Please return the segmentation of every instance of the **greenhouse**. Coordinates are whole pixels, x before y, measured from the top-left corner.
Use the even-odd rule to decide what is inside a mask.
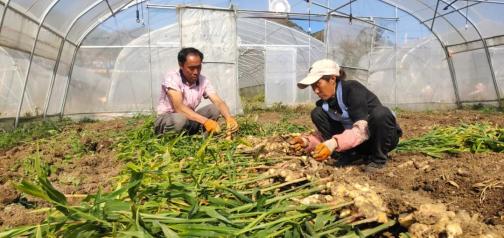
[[[262,87],[266,102],[292,104],[314,101],[312,93],[297,90],[294,83],[300,80],[314,61],[327,57],[335,60],[349,71],[350,77],[361,81],[374,90],[385,104],[401,108],[427,109],[456,107],[468,103],[499,103],[503,93],[504,77],[498,66],[503,57],[502,49],[504,28],[501,13],[503,3],[496,1],[327,1],[296,1],[289,12],[271,12],[267,0],[254,3],[239,1],[61,1],[2,1],[1,14],[2,79],[0,88],[2,99],[0,106],[1,117],[18,119],[25,117],[80,114],[125,113],[152,111],[159,96],[158,85],[165,71],[177,67],[176,54],[182,46],[197,46],[207,55],[205,74],[214,79],[219,89],[225,89],[224,97],[234,112],[241,112],[240,93],[254,87]],[[274,92],[278,87],[286,90],[281,95]],[[223,80],[217,75],[227,75]]]
[[[0,163],[0,237],[373,237],[501,237],[504,232],[504,114],[504,0],[0,0]],[[361,141],[347,150],[337,135],[325,136],[323,127],[317,124],[317,107],[331,113],[318,85],[326,75],[314,83],[301,85],[326,58],[337,63],[337,77],[345,71],[347,82],[357,82],[373,94],[367,101],[369,108],[374,99],[388,111],[394,132],[373,131],[388,121],[367,113]],[[165,82],[177,71],[183,85],[186,78],[180,52],[192,46],[202,52],[200,70],[219,97],[202,92],[191,114],[175,104]],[[392,156],[384,169],[372,172],[358,167],[340,167],[338,162],[349,153],[360,154],[356,146],[383,137]],[[189,133],[161,136],[168,128],[159,128],[162,99],[167,97],[173,114],[183,111],[185,127],[192,123],[205,133],[191,137]],[[360,130],[353,106],[345,105],[346,90],[333,87],[334,109],[345,130]],[[308,131],[322,140],[317,142],[329,148],[327,158],[321,162],[311,149]],[[222,116],[219,120],[200,112],[208,105],[216,107]],[[293,138],[302,138],[303,152],[293,150]],[[354,124],[344,128],[345,115]],[[220,135],[220,125],[228,131]],[[33,219],[24,217],[35,212]],[[421,220],[429,216],[435,221]]]

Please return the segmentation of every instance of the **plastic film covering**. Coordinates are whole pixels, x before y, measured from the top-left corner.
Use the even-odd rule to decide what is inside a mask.
[[[459,11],[455,11],[454,4],[446,9],[448,10],[442,10],[451,2],[441,0],[439,5],[434,24],[433,30],[441,39],[446,45],[456,44],[468,41],[475,40],[479,38],[477,31],[471,23],[466,21],[465,12]],[[392,4],[413,14],[421,20],[426,22],[425,23],[429,28],[432,24],[432,19],[434,16],[437,1],[433,0],[382,0]]]
[[[281,47],[267,47],[265,53],[265,102],[268,106],[276,103],[293,104],[296,98],[296,59],[297,53],[295,48]]]
[[[112,21],[108,31],[118,33],[118,36],[103,37],[103,39],[118,39],[110,43],[101,41],[103,35],[99,33],[100,28],[95,29],[94,35],[87,38],[88,44],[104,43],[106,45],[113,45],[125,43],[126,46],[120,51],[113,68],[111,78],[111,84],[107,99],[107,103],[109,107],[109,111],[142,111],[151,110],[155,105],[159,96],[159,88],[164,73],[167,69],[164,67],[176,68],[176,64],[165,65],[166,61],[176,62],[175,56],[178,51],[178,28],[176,24],[165,26],[166,23],[172,23],[175,19],[175,10],[163,9],[159,10],[153,9],[149,9],[148,16],[148,21],[138,22],[133,18],[134,14],[135,8],[130,8],[122,13],[118,18],[131,17],[126,22],[131,21],[127,26],[122,24],[114,19],[109,19]],[[136,39],[125,37],[121,40],[121,35],[130,35],[128,36],[142,35]],[[160,25],[156,19],[172,19]],[[169,39],[165,38],[167,35],[171,36]],[[128,106],[134,107],[128,110]],[[152,47],[148,47],[150,42]]]
[[[181,43],[182,47],[194,47],[200,49],[205,55],[202,73],[216,86],[217,91],[220,96],[227,104],[232,114],[238,113],[242,111],[238,90],[237,67],[237,43],[236,20],[234,12],[230,11],[210,10],[182,8],[177,8],[181,26]]]
[[[477,41],[468,42],[450,46],[447,47],[448,52],[452,55],[457,53],[470,51],[484,48],[484,46],[483,41],[479,40]]]
[[[296,82],[298,82],[302,80],[308,73],[311,66],[315,61],[326,58],[326,51],[325,44],[319,40],[307,34],[303,34],[302,39],[303,37],[308,44],[307,47],[297,47],[296,68]],[[319,99],[317,95],[313,93],[313,92],[310,88],[306,89],[299,89],[296,83],[295,87],[296,91],[296,103],[307,103],[315,101]]]
[[[373,38],[370,58],[363,56],[361,64],[365,65],[365,60],[369,61],[369,71],[356,72],[362,74],[362,78],[367,76],[367,87],[378,96],[382,103],[389,105],[396,105],[397,92],[396,65],[397,58],[395,54],[396,50],[396,43],[395,34],[373,26]],[[375,23],[381,26],[391,29],[396,29],[396,21],[392,21],[383,20]]]
[[[122,51],[117,58],[115,63],[116,65],[112,73],[111,81],[106,100],[108,111],[142,111],[151,110],[152,107],[150,97],[151,99],[151,88],[149,66],[149,48],[139,48],[134,51],[128,51],[135,56],[127,55]],[[134,63],[126,65],[119,62],[124,62],[122,57],[130,59],[136,59]]]
[[[90,46],[122,46],[126,45],[131,46],[148,46],[149,42],[138,41],[134,42],[134,40],[149,33],[144,19],[140,18],[140,22],[137,22],[136,15],[136,7],[130,7],[114,17],[109,18],[94,29],[86,38],[86,41],[81,45]],[[141,42],[141,44],[137,43]]]
[[[266,32],[266,20],[260,19],[242,18],[240,14],[237,20],[237,27],[239,51],[238,66],[238,76],[240,92],[242,96],[249,96],[261,94],[264,95],[265,75],[265,46],[267,33]]]
[[[294,81],[294,84],[288,83],[288,90],[293,89],[294,95],[292,98],[288,93],[281,101],[282,95],[274,96],[276,100],[268,100],[268,94],[266,94],[266,101],[288,104],[299,103],[304,103],[313,101],[313,95],[310,90],[304,90],[298,89],[296,85],[298,81],[305,77],[311,64],[318,59],[325,58],[326,53],[324,43],[302,31],[289,26],[293,22],[288,22],[280,20],[278,22],[272,21],[266,21],[266,45],[269,47],[283,46],[293,50],[296,54],[294,58],[295,59],[294,72],[293,76],[294,80],[288,79],[285,83]],[[267,71],[266,78],[267,80],[269,77],[268,72],[273,72],[272,79],[276,81],[278,72],[272,71]],[[276,64],[282,69],[282,64],[274,61],[270,61],[266,64]],[[308,25],[308,21],[300,20],[296,24],[304,24]],[[270,96],[273,93],[270,89]],[[275,57],[273,54],[271,57]],[[291,75],[289,72],[287,75]]]
[[[46,25],[48,25],[58,30],[63,34],[65,33],[70,26],[71,22],[83,11],[87,8],[92,5],[96,2],[102,0],[81,0],[75,1],[63,0],[59,0],[52,10],[48,15],[44,23]]]
[[[415,16],[422,20],[426,20],[432,18],[434,14],[433,8],[434,9],[435,9],[436,1],[438,0],[429,0],[430,4],[425,4],[426,1],[416,0],[383,0],[383,2],[386,2],[396,6],[400,8],[404,9],[409,12],[414,13]]]
[[[266,27],[266,20],[262,19],[241,18],[241,17],[237,19],[238,33],[238,44],[242,46],[245,45],[261,45],[265,44],[267,36]]]
[[[94,24],[105,20],[111,13],[106,1],[103,1],[80,18],[75,24],[69,33],[68,38],[70,40],[77,43],[90,27]],[[125,3],[131,0],[109,0],[108,2],[114,11],[118,8],[124,5]]]
[[[236,24],[233,11],[225,11],[207,10],[180,8],[179,10],[181,26],[181,37],[182,47],[194,47],[202,51],[205,55],[204,61],[210,62],[231,63],[235,63],[236,57]]]
[[[431,105],[430,109],[436,106],[442,107],[448,104],[454,105],[455,97],[449,69],[445,54],[437,41],[434,37],[430,36],[425,38],[409,41],[409,44],[403,45],[397,50],[397,64],[396,101],[397,105],[410,105],[410,107],[416,106]]]
[[[462,43],[467,41],[464,34],[461,33],[461,31],[453,27],[449,21],[442,17],[438,18],[436,18],[435,23],[433,30],[438,36],[445,45],[458,44]],[[427,21],[425,24],[429,27],[431,26],[432,22],[433,21]]]
[[[6,3],[4,3],[0,0],[1,4],[0,5],[0,20],[3,15],[3,12],[5,7],[4,4]]]
[[[504,65],[504,46],[502,45],[497,47],[493,47],[489,49],[492,60],[494,71],[495,69],[495,74],[498,88],[500,93],[501,99],[504,99],[504,68],[501,66]]]
[[[154,108],[157,106],[161,91],[161,84],[166,72],[170,70],[175,70],[179,67],[178,64],[177,56],[180,49],[180,27],[177,20],[177,12],[173,9],[152,9],[148,9],[148,17],[149,21],[150,35],[139,38],[146,43],[150,42],[152,46],[150,49],[151,65],[151,90],[152,94],[151,101]],[[123,64],[127,67],[131,64]]]
[[[13,50],[8,48],[0,47],[0,118],[7,117],[16,117],[17,109],[18,108],[24,80],[24,73],[23,68],[26,68],[28,60],[26,54],[18,51]]]
[[[337,17],[330,17],[327,30],[327,41],[326,39],[328,57],[334,60],[342,66],[366,70],[369,70],[369,53],[370,55],[373,36],[373,30],[372,25],[356,21],[354,21],[350,25],[348,19],[345,19]],[[367,81],[366,78],[362,78],[348,72],[348,79],[354,79]]]
[[[72,59],[76,47],[72,45],[65,42],[60,59],[57,73],[55,77],[52,90],[50,96],[47,100],[48,100],[48,109],[47,114],[52,115],[60,113],[62,101],[64,96],[65,86],[68,80],[68,76],[70,68],[70,63]]]
[[[57,55],[62,39],[50,32],[44,29],[41,29],[38,39],[33,58],[28,79],[22,107],[21,111],[21,115],[30,116],[38,116],[43,114],[45,100],[52,76],[54,67],[56,62]]]
[[[116,51],[115,47],[111,48],[107,46],[116,45],[121,49],[111,70],[110,85],[106,103],[108,112],[141,111],[150,110],[157,105],[160,92],[160,86],[165,73],[169,70],[173,70],[178,68],[176,56],[180,49],[179,28],[176,22],[176,11],[171,9],[144,9],[146,19],[141,19],[139,24],[134,17],[135,8],[130,8],[117,16],[129,23],[125,25],[111,17],[105,24],[107,28],[98,27],[88,36],[83,44],[87,46],[94,46],[104,51]],[[133,39],[134,35],[142,35]],[[123,40],[120,36],[125,36]],[[124,43],[123,47],[119,46]]]
[[[467,14],[467,16],[477,27],[481,33],[484,38],[492,37],[493,36],[504,35],[504,14],[502,14],[504,11],[504,4],[486,3],[482,1],[480,2],[457,1],[454,4],[458,9],[465,8],[461,10],[462,14]],[[465,9],[468,3],[470,7],[467,9]]]
[[[22,12],[26,12],[29,16],[33,17],[37,20],[40,20],[42,16],[47,9],[52,3],[54,1],[58,1],[56,0],[11,0],[9,4],[18,9],[24,9],[26,10]]]
[[[83,43],[83,50],[92,50],[92,52],[108,52],[112,55],[118,55],[107,57],[111,61],[104,65],[110,76],[105,76],[102,80],[109,80],[108,85],[101,94],[94,96],[102,99],[96,101],[98,108],[90,108],[89,113],[98,109],[102,112],[137,112],[151,110],[157,103],[159,97],[161,81],[168,70],[178,69],[177,54],[180,49],[179,28],[176,22],[176,11],[171,9],[144,9],[145,13],[144,18],[137,24],[135,14],[136,7],[125,10],[115,17],[127,21],[122,22],[112,18],[92,31]],[[77,58],[76,65],[84,64],[91,58]],[[93,66],[86,67],[86,72],[91,73]],[[66,113],[76,113],[78,109],[70,112],[67,107]]]
[[[460,12],[454,12],[435,19],[435,21],[433,30],[444,40],[446,44],[454,44],[481,39],[477,31],[474,26],[463,17]],[[461,36],[463,40],[458,41],[454,40],[449,36],[456,34]],[[427,22],[430,27],[431,21]]]
[[[498,36],[491,38],[490,38],[486,40],[488,47],[491,47],[504,45],[504,35],[502,36]]]
[[[270,20],[247,18],[238,18],[238,33],[240,50],[239,61],[239,74],[240,88],[246,88],[241,90],[249,94],[257,94],[264,90],[265,83],[269,85],[269,89],[279,82],[277,82],[279,73],[275,67],[279,67],[278,70],[282,69],[283,60],[278,62],[272,61],[266,62],[265,55],[268,50],[272,52],[286,50],[291,53],[296,52],[292,59],[295,59],[294,72],[289,72],[288,86],[294,91],[294,95],[274,95],[274,91],[264,95],[268,104],[279,103],[287,104],[302,103],[313,101],[315,97],[311,90],[301,90],[296,88],[296,83],[306,76],[309,68],[313,62],[319,59],[325,58],[326,52],[324,43],[311,36],[306,33],[286,25],[293,23],[285,20]],[[269,66],[269,70],[264,70]],[[281,82],[282,86],[286,82]],[[272,54],[271,57],[277,57]]]
[[[398,32],[389,32],[375,27],[371,61],[367,87],[376,94],[384,104],[417,110],[428,108],[446,108],[454,105],[455,99],[451,78],[443,49],[435,37],[423,26],[418,24],[417,21],[407,16],[402,16],[400,21],[378,20],[374,23],[390,29],[398,29]]]
[[[253,88],[262,87],[262,92],[264,89],[264,78],[265,74],[264,69],[265,64],[264,53],[264,49],[259,47],[255,48],[249,47],[247,48],[240,48],[239,53],[239,68],[238,72],[239,86],[240,90],[247,89],[253,90]]]
[[[169,70],[175,70],[178,68],[177,55],[180,49],[181,48],[175,47],[158,47],[154,48],[151,48],[151,58],[152,66],[151,64],[152,74],[152,82],[151,86],[152,90],[152,104],[155,108],[157,106],[161,91],[161,84],[165,74]],[[212,66],[210,65],[205,65],[204,68],[205,74],[207,68]],[[222,93],[219,90],[218,93]],[[215,80],[211,82],[214,83]]]
[[[492,78],[485,51],[482,49],[472,51],[459,53],[452,56],[454,66],[460,95],[462,101],[473,101],[496,100],[496,95],[494,85],[492,81]]]
[[[108,95],[110,91],[112,70],[119,54],[122,49],[116,48],[107,50],[97,49],[90,49],[82,48],[78,50],[72,75],[65,107],[65,114],[82,113],[110,112],[107,102]],[[139,63],[142,58],[138,57]]]
[[[229,0],[203,0],[205,1],[197,0],[149,0],[150,5],[151,4],[159,4],[178,5],[189,4],[192,6],[205,6],[220,7],[224,8],[229,6],[230,2]],[[235,4],[237,0],[232,0],[233,4]]]
[[[5,14],[4,21],[1,31],[0,36],[0,45],[11,48],[17,50],[26,52],[30,52],[33,46],[34,40],[38,26],[34,23],[21,15],[13,11],[8,9]]]

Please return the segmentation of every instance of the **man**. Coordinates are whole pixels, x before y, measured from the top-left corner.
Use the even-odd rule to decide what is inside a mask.
[[[340,154],[337,165],[344,165],[349,164],[363,156],[370,167],[382,167],[388,159],[388,153],[395,148],[402,133],[391,110],[383,106],[377,97],[359,82],[352,80],[345,80],[346,74],[333,60],[324,59],[318,61],[313,64],[307,77],[298,83],[298,87],[302,89],[311,86],[313,90],[320,98],[316,103],[317,107],[312,111],[311,116],[313,122],[318,129],[317,133],[293,138],[290,142],[293,149],[298,151],[303,150],[311,153],[315,159],[321,161],[325,160],[335,152]]]
[[[166,74],[161,86],[161,93],[157,110],[158,116],[155,123],[155,133],[160,134],[170,131],[179,132],[185,130],[189,134],[195,134],[199,132],[203,129],[209,133],[217,133],[221,131],[217,120],[222,113],[226,121],[228,133],[236,132],[239,126],[235,118],[231,116],[228,107],[218,95],[211,83],[205,76],[201,75],[202,63],[204,56],[200,51],[194,48],[183,48],[178,54],[179,69]],[[200,103],[202,98],[209,99],[213,103],[195,111]]]

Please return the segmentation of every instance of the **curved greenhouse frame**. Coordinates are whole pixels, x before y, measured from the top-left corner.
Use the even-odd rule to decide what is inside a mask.
[[[360,80],[376,93],[385,104],[401,108],[417,109],[451,108],[468,104],[481,103],[502,106],[504,91],[504,72],[500,66],[504,58],[504,2],[496,0],[339,0],[314,1],[289,0],[290,13],[269,11],[268,1],[222,0],[197,1],[137,0],[0,0],[0,60],[2,64],[0,77],[0,118],[5,121],[13,121],[16,126],[21,118],[90,114],[114,114],[148,112],[153,111],[159,95],[159,83],[166,71],[177,67],[176,54],[181,47],[196,46],[205,52],[204,72],[214,83],[235,114],[242,110],[240,95],[264,93],[266,103],[298,104],[316,100],[309,90],[297,90],[296,84],[306,73],[313,61],[328,57],[334,59],[344,67],[352,79]]]

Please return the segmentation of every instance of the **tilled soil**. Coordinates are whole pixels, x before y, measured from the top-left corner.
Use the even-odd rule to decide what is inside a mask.
[[[19,182],[24,178],[29,178],[32,173],[31,166],[35,157],[39,158],[44,163],[52,167],[49,179],[58,190],[67,195],[69,202],[77,202],[88,194],[97,192],[100,188],[104,191],[111,191],[115,183],[115,178],[123,168],[123,162],[116,159],[116,153],[113,149],[114,138],[107,138],[106,133],[115,131],[128,129],[125,118],[111,121],[79,124],[68,126],[54,138],[38,140],[15,147],[5,151],[0,151],[0,230],[17,226],[37,223],[43,220],[45,213],[34,213],[32,208],[47,205],[42,201],[28,196],[24,196],[15,189],[15,183]],[[71,136],[75,137],[74,141],[67,139]]]
[[[386,202],[390,211],[389,215],[397,217],[416,212],[423,204],[442,204],[450,211],[457,213],[463,211],[473,218],[468,224],[462,226],[464,237],[480,236],[488,233],[504,235],[504,154],[490,153],[477,155],[467,154],[445,159],[434,159],[418,154],[394,155],[385,168],[374,170],[368,170],[363,166],[349,166],[345,168],[336,169],[342,180],[369,184]]]
[[[467,214],[468,219],[462,224],[463,237],[473,237],[490,233],[497,237],[503,237],[504,231],[504,153],[462,154],[441,159],[434,159],[421,154],[392,154],[392,158],[383,169],[369,170],[361,165],[350,166],[342,168],[334,168],[331,172],[340,179],[349,182],[368,184],[377,192],[386,203],[391,217],[397,217],[420,212],[422,205],[429,204],[441,204],[450,212]],[[27,176],[26,170],[27,166],[23,162],[37,154],[46,163],[58,169],[52,172],[50,179],[61,192],[77,197],[97,191],[100,187],[107,192],[114,186],[114,177],[119,174],[123,165],[113,148],[114,138],[95,137],[89,132],[104,133],[108,131],[128,129],[125,119],[69,126],[58,136],[77,131],[79,141],[86,152],[77,158],[68,159],[67,155],[72,153],[72,145],[51,144],[46,140],[21,145],[0,153],[0,230],[15,226],[37,223],[42,220],[45,214],[26,214],[31,210],[30,205],[44,204],[40,201],[23,196],[12,187],[14,183]],[[404,132],[403,139],[419,136],[436,126],[458,125],[464,123],[489,122],[500,127],[504,127],[504,113],[484,113],[476,111],[446,111],[444,112],[399,112],[398,120]],[[291,123],[309,125],[309,114],[303,111]],[[267,122],[280,117],[273,112],[259,114],[259,122]]]

